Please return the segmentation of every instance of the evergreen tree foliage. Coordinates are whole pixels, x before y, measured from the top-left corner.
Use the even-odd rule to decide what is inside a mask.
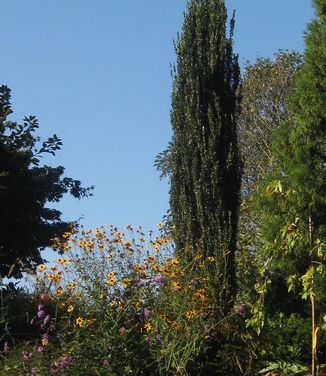
[[[276,173],[266,177],[266,181],[280,179],[285,190],[291,189],[296,192],[288,198],[289,210],[308,223],[308,217],[312,219],[315,236],[325,239],[326,231],[326,109],[325,101],[326,93],[326,0],[315,0],[316,18],[309,24],[305,37],[306,47],[304,55],[304,64],[297,74],[295,86],[289,97],[289,106],[294,118],[294,122],[285,122],[274,134],[273,156],[276,167]],[[274,219],[266,212],[265,221],[265,229],[269,239],[273,238],[280,224],[273,225]]]
[[[62,144],[60,139],[55,134],[39,145],[40,138],[33,134],[38,127],[38,120],[33,116],[25,117],[23,124],[7,121],[7,117],[12,111],[10,101],[10,89],[6,86],[0,86],[0,93],[0,242],[0,275],[4,276],[9,275],[18,278],[22,276],[22,271],[27,268],[31,268],[43,262],[40,251],[51,245],[53,238],[60,236],[66,231],[70,229],[70,223],[61,219],[61,212],[46,205],[59,202],[63,195],[68,192],[74,197],[79,199],[90,195],[93,187],[83,188],[80,181],[62,176],[64,172],[64,167],[39,166],[40,158],[46,153],[55,154]]]
[[[226,37],[226,26],[227,14],[224,2],[220,0],[191,0],[188,4],[181,35],[177,37],[175,48],[177,56],[177,62],[174,72],[172,99],[171,119],[173,134],[171,153],[172,157],[172,165],[170,200],[172,218],[176,228],[176,242],[178,250],[190,244],[195,251],[201,249],[205,258],[210,256],[215,258],[214,272],[215,284],[219,301],[226,301],[234,295],[235,287],[235,278],[234,255],[235,251],[241,174],[241,164],[238,147],[236,117],[239,101],[238,93],[239,79],[239,70],[238,61],[232,50],[232,37],[234,25],[234,17],[230,24],[230,37]]]

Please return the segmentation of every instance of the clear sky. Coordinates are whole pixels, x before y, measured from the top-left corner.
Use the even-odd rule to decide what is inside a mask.
[[[21,120],[26,115],[36,115],[40,123],[39,136],[48,137],[55,133],[63,140],[63,148],[57,155],[46,160],[48,164],[65,166],[67,176],[79,179],[86,185],[95,185],[94,197],[78,201],[71,198],[64,199],[57,207],[65,213],[63,218],[73,220],[83,216],[81,223],[90,228],[111,223],[120,228],[128,223],[144,225],[145,230],[153,229],[168,209],[169,187],[167,180],[159,181],[159,174],[153,166],[155,156],[165,148],[171,136],[170,109],[171,79],[169,65],[175,58],[172,40],[181,29],[186,5],[186,0],[63,0],[51,1],[37,0],[1,1],[0,62],[0,85],[7,84],[12,90],[13,113],[11,120]],[[294,49],[304,52],[303,32],[313,15],[311,0],[227,0],[226,4],[230,15],[236,9],[235,48],[241,64],[248,58],[253,63],[257,56],[272,56],[277,49]]]

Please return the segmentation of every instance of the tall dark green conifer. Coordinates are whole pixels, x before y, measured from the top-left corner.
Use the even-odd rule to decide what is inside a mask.
[[[191,0],[188,4],[181,35],[177,39],[175,45],[177,63],[174,72],[172,99],[171,121],[173,130],[172,149],[172,165],[170,203],[173,222],[176,226],[176,242],[179,249],[191,244],[195,252],[203,252],[204,257],[214,257],[215,261],[211,268],[218,301],[224,303],[234,295],[235,287],[235,278],[234,255],[235,250],[241,173],[235,117],[238,107],[239,70],[237,57],[232,52],[232,37],[234,25],[234,18],[230,24],[230,37],[226,38],[226,27],[227,13],[223,0]]]

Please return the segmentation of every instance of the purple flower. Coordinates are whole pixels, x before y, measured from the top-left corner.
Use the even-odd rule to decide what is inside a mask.
[[[106,359],[104,359],[103,363],[105,366],[109,366],[109,361]]]
[[[50,319],[50,315],[49,314],[44,318],[43,323],[43,324],[45,327],[48,323]]]
[[[242,316],[244,316],[244,309],[243,305],[239,305],[236,309],[236,313]]]
[[[22,354],[25,361],[28,361],[32,359],[33,355],[33,354],[32,352],[24,351],[23,350]]]
[[[150,347],[152,346],[152,342],[149,336],[146,336],[145,339],[145,341],[149,343]]]
[[[153,281],[157,283],[162,286],[165,286],[166,285],[166,281],[165,281],[164,277],[160,276],[155,276],[154,278],[153,276]]]
[[[162,336],[159,334],[157,334],[156,337],[157,340],[160,341],[162,340]]]
[[[54,331],[55,330],[55,326],[51,321],[50,325],[50,329],[49,327],[50,331]]]
[[[34,318],[30,320],[30,325],[33,325],[34,323]]]
[[[126,329],[124,326],[120,328],[119,331],[121,334],[122,335],[125,333]]]
[[[204,328],[206,333],[210,332],[211,328],[212,327],[208,324],[206,324]]]
[[[48,336],[46,333],[42,335],[42,345],[45,346],[48,344]]]
[[[39,304],[38,307],[38,311],[42,311],[44,307],[42,304]]]
[[[144,286],[144,284],[145,284],[143,280],[139,280],[137,283],[137,286],[140,287]]]
[[[40,345],[37,349],[38,354],[39,353],[43,353],[41,352],[45,349],[41,346]]]
[[[39,310],[37,313],[38,318],[41,319],[45,314],[46,313],[42,310]]]
[[[4,343],[3,352],[6,356],[9,352],[9,346],[7,341]]]
[[[151,311],[148,309],[144,309],[144,315],[145,317],[149,317],[151,315]]]
[[[190,280],[190,285],[192,285],[192,286],[196,284],[196,281],[193,279]]]
[[[32,369],[31,367],[31,373],[36,376],[40,376],[39,375],[37,367],[33,367]]]

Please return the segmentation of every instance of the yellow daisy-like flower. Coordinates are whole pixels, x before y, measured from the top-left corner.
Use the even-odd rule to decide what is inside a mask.
[[[174,282],[173,285],[173,289],[175,290],[179,290],[181,288],[181,284],[178,282]]]
[[[60,304],[60,308],[64,308],[66,304],[64,303],[66,302],[61,302]]]
[[[104,250],[105,248],[105,244],[102,244],[102,243],[98,245],[99,250]]]
[[[206,259],[210,262],[214,262],[215,260],[216,259],[212,256],[210,256]]]
[[[41,265],[40,264],[38,268],[39,272],[41,272],[45,270],[45,266],[46,265],[42,264]]]
[[[162,274],[165,275],[169,274],[169,268],[166,266],[164,266],[162,270]]]
[[[70,313],[74,310],[74,306],[73,305],[69,305],[67,311],[69,313]]]
[[[153,263],[154,261],[154,257],[152,256],[148,256],[147,259],[148,264],[149,263]]]
[[[160,247],[159,245],[155,245],[154,248],[154,252],[158,253],[157,252],[159,251]]]
[[[61,296],[63,293],[62,287],[58,287],[58,288],[55,293],[57,296]]]
[[[116,305],[116,301],[112,301],[110,304],[111,309],[112,308]]]
[[[80,317],[80,316],[76,318],[76,325],[80,327],[83,325],[83,321],[84,321],[82,317]]]
[[[63,264],[63,260],[60,256],[57,260],[58,265],[59,264]]]
[[[153,270],[155,271],[159,271],[160,269],[159,264],[155,263],[153,266]]]
[[[123,286],[126,287],[131,283],[131,279],[129,278],[123,278],[121,283],[122,283]]]
[[[110,278],[114,277],[114,273],[115,274],[112,270],[112,272],[108,272],[107,277]]]
[[[88,248],[91,249],[95,248],[94,247],[94,242],[92,241],[87,241],[87,243],[86,243]]]
[[[179,264],[179,261],[176,259],[172,259],[170,263],[171,265],[175,266]]]
[[[48,277],[48,280],[53,280],[55,276],[54,275],[52,272]]]
[[[151,331],[152,327],[150,323],[146,323],[148,324],[145,324],[144,328],[147,332]]]
[[[84,248],[85,246],[85,242],[83,241],[79,241],[78,245],[80,248]]]
[[[126,248],[130,248],[131,246],[131,242],[130,241],[126,241],[124,244],[125,249]]]
[[[157,227],[162,228],[164,224],[162,220],[161,223],[160,221],[157,225]]]
[[[141,265],[135,265],[134,267],[137,272],[142,272],[144,269],[145,268]]]
[[[109,279],[107,283],[108,285],[112,286],[116,283],[116,279],[113,277]]]
[[[113,257],[112,254],[109,254],[107,257],[108,260],[110,261],[112,258]]]

